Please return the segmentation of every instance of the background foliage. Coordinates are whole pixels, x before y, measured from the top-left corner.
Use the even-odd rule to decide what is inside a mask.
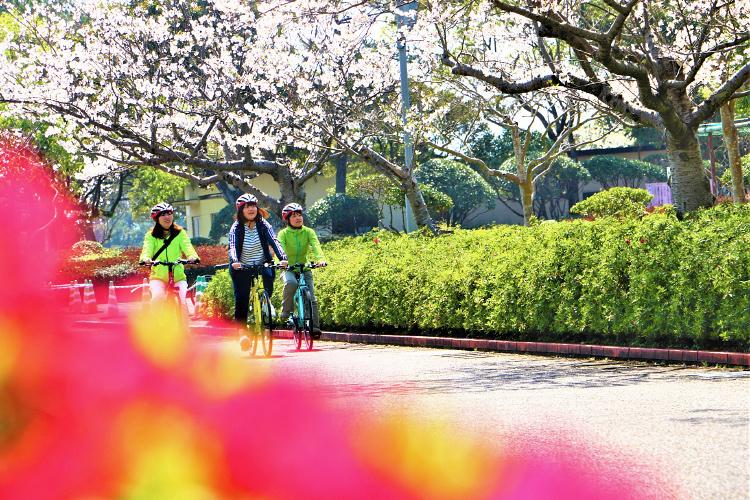
[[[532,227],[504,226],[478,230],[461,230],[436,238],[380,232],[327,243],[324,249],[331,265],[316,274],[316,286],[324,327],[343,330],[414,331],[442,335],[531,340],[601,342],[606,344],[750,350],[750,207],[727,206],[704,210],[680,222],[671,214],[653,214],[640,219],[605,219],[537,224]],[[216,280],[209,288],[222,285]]]

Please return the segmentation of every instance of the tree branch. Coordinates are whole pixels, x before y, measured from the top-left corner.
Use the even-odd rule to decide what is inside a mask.
[[[737,90],[741,88],[747,81],[750,81],[750,63],[748,63],[740,69],[715,92],[699,106],[695,112],[690,115],[688,123],[692,127],[696,127],[715,113],[718,108],[732,98]]]

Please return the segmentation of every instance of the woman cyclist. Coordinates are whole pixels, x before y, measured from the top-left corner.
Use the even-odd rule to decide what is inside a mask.
[[[287,255],[289,265],[304,264],[313,261],[326,266],[325,260],[316,232],[311,228],[304,226],[303,207],[296,203],[289,203],[282,210],[282,218],[288,225],[279,232],[279,240]],[[281,318],[282,322],[287,321],[293,308],[294,297],[298,284],[294,272],[286,270],[284,274],[284,283]],[[304,272],[305,281],[311,294],[312,316],[312,328],[313,338],[319,338],[321,333],[319,323],[318,304],[314,291],[312,272],[308,270]]]
[[[192,263],[196,263],[200,260],[185,230],[174,222],[174,209],[170,204],[162,202],[151,208],[151,217],[155,224],[151,230],[146,233],[140,258],[141,263],[151,265],[154,261],[169,262],[174,262],[183,257]],[[167,266],[152,266],[150,277],[150,287],[152,300],[157,300],[165,297],[169,281],[169,270]],[[180,302],[185,304],[188,285],[183,264],[179,264],[173,267],[173,276],[174,282],[178,289]]]
[[[286,265],[286,256],[271,226],[266,220],[269,215],[268,211],[259,207],[257,198],[250,194],[243,194],[236,201],[236,219],[230,229],[228,237],[229,248],[230,275],[233,285],[235,303],[234,320],[244,325],[247,321],[250,295],[250,278],[257,275],[257,271],[241,269],[243,265],[250,266],[260,265],[273,262],[273,253],[277,256],[282,266]],[[273,282],[275,275],[274,268],[261,268],[261,273],[264,288],[270,296],[273,292]]]

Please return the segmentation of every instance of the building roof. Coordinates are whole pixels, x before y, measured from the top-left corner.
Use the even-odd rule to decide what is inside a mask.
[[[700,125],[698,129],[698,135],[701,137],[705,137],[711,134],[722,134],[723,131],[721,122],[713,122],[711,123],[705,123]],[[735,125],[737,128],[739,134],[746,134],[750,135],[750,117],[745,119],[735,120]]]

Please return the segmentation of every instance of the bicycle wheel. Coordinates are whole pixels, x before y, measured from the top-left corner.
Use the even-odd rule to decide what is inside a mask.
[[[250,301],[251,307],[249,310],[247,321],[247,328],[250,339],[250,351],[252,356],[256,355],[258,345],[259,327],[258,315],[259,307],[257,297],[255,294],[251,294]]]
[[[294,324],[293,331],[293,337],[294,343],[296,350],[300,350],[301,348],[303,333],[298,324],[298,319],[292,315]]]
[[[311,294],[306,288],[303,292],[303,305],[304,309],[303,334],[305,345],[308,351],[312,349],[313,345],[312,328],[312,309]]]
[[[273,320],[271,312],[271,303],[269,298],[267,292],[263,291],[260,295],[260,312],[261,314],[260,331],[259,335],[262,345],[264,356],[268,357],[271,356],[273,339]]]

